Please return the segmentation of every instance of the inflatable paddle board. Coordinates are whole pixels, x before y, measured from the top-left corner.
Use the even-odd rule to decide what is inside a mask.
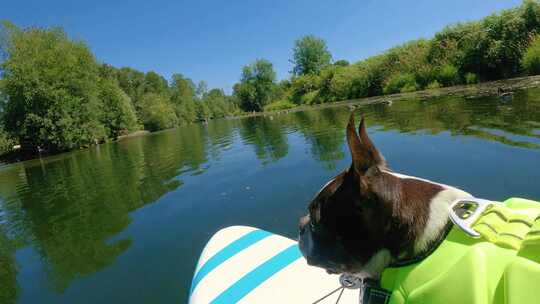
[[[328,275],[325,270],[308,265],[300,252],[296,241],[262,230],[251,227],[241,226],[233,226],[218,231],[207,244],[200,257],[192,280],[189,304],[260,303],[351,303],[358,304],[360,289],[351,282],[345,282],[351,288],[343,288],[338,275]]]

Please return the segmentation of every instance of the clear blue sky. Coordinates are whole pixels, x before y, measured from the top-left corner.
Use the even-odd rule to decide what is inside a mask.
[[[353,62],[378,53],[388,48],[409,40],[423,37],[428,38],[448,24],[477,19],[502,9],[519,5],[521,0],[328,0],[220,0],[181,1],[177,0],[133,1],[107,0],[79,1],[74,0],[0,0],[0,20],[7,19],[20,26],[62,26],[72,38],[80,39],[87,42],[99,60],[119,67],[128,66],[144,71],[153,70],[169,78],[172,73],[180,72],[195,81],[206,80],[210,87],[223,87],[228,93],[234,83],[238,81],[242,66],[258,58],[265,58],[272,62],[280,79],[288,77],[291,69],[290,59],[294,40],[303,35],[312,34],[325,39],[334,59],[346,59]]]

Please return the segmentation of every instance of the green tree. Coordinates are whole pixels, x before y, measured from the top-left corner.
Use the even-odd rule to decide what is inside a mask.
[[[209,112],[211,118],[221,118],[227,116],[231,112],[231,108],[228,102],[225,94],[222,89],[212,89],[205,94],[205,98],[201,101],[208,106]]]
[[[153,93],[163,95],[167,95],[168,93],[168,84],[166,79],[162,76],[153,71],[149,72],[145,74],[143,85],[142,83],[143,89],[143,93]]]
[[[1,64],[0,71],[3,76],[3,90],[9,97],[5,109],[5,127],[8,132],[20,140],[21,144],[33,148],[40,146],[52,151],[67,150],[90,144],[105,137],[105,131],[99,121],[100,115],[98,63],[86,45],[82,42],[70,40],[62,29],[57,28],[49,29],[30,28],[22,30],[9,23],[4,23],[2,29],[4,37],[8,37],[2,48],[7,57]]]
[[[122,67],[124,68],[117,69],[114,73],[119,85],[122,89],[130,98],[137,111],[140,108],[138,107],[140,98],[143,94],[143,85],[145,81],[145,75],[144,73],[128,67]]]
[[[172,75],[171,86],[171,102],[175,110],[175,112],[181,123],[188,123],[196,121],[198,118],[198,107],[195,100],[196,98],[196,90],[195,85],[192,80],[182,75],[177,73]]]
[[[207,103],[201,101],[196,103],[196,116],[198,121],[207,121],[211,116],[211,112],[209,108]]]
[[[327,48],[325,41],[312,35],[308,35],[296,40],[293,49],[293,58],[291,61],[294,65],[292,73],[295,75],[318,74],[322,69],[330,64],[332,57]]]
[[[335,63],[334,61],[334,65],[338,66],[345,67],[350,65],[349,61],[342,59],[341,60],[337,60]]]
[[[527,49],[523,57],[522,61],[522,65],[525,71],[530,75],[535,75],[540,74],[540,36],[535,36],[532,40],[530,45]]]
[[[14,141],[7,132],[4,131],[2,126],[0,124],[0,155],[7,152],[11,151],[13,146],[15,142]],[[1,124],[1,120],[0,122]]]
[[[202,99],[208,91],[208,86],[207,82],[203,80],[204,81],[200,81],[197,85],[196,92],[197,97],[200,99]]]
[[[136,130],[138,126],[135,111],[130,99],[120,88],[114,79],[105,78],[100,81],[100,92],[99,96],[102,104],[101,114],[101,122],[105,127],[108,137],[115,138],[130,131]]]
[[[233,89],[234,93],[239,99],[241,108],[246,111],[261,111],[266,104],[270,103],[276,86],[276,75],[273,69],[273,64],[264,59],[259,59],[254,62],[243,67],[240,83],[235,85]]]
[[[321,77],[317,75],[313,74],[308,74],[292,78],[291,85],[291,98],[294,103],[298,104],[302,104],[306,102],[305,98],[302,98],[306,95],[317,91],[321,86]]]
[[[147,93],[141,97],[141,113],[140,113],[142,122],[146,130],[154,131],[171,128],[178,124],[178,119],[172,106],[163,96],[153,93]]]

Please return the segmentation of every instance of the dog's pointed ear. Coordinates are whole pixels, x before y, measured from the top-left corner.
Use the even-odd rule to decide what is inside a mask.
[[[366,130],[364,117],[363,115],[358,130],[363,147],[366,151],[373,165],[386,166],[386,161],[382,154],[378,150],[373,143],[369,137]]]
[[[350,116],[346,131],[346,135],[348,144],[351,154],[354,168],[357,173],[362,174],[368,170],[372,165],[385,165],[385,161],[384,158],[376,148],[368,136],[365,127],[365,120],[363,116],[359,128],[359,137],[356,131],[354,116],[354,111]]]
[[[365,151],[356,131],[356,127],[354,117],[354,111],[350,116],[348,124],[346,130],[346,135],[347,141],[351,155],[352,159],[353,165],[357,172],[365,172],[369,167],[367,160],[367,155],[366,151]]]

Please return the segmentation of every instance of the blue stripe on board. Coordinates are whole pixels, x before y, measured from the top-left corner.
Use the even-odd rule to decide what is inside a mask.
[[[237,302],[272,276],[293,262],[300,258],[301,254],[297,245],[295,244],[282,251],[253,270],[244,276],[223,292],[212,301],[211,304],[235,303]]]
[[[191,286],[190,293],[191,294],[201,280],[213,270],[228,259],[235,255],[246,248],[267,237],[273,234],[263,230],[255,230],[246,234],[228,245],[222,249],[209,259],[207,261],[194,276]]]

